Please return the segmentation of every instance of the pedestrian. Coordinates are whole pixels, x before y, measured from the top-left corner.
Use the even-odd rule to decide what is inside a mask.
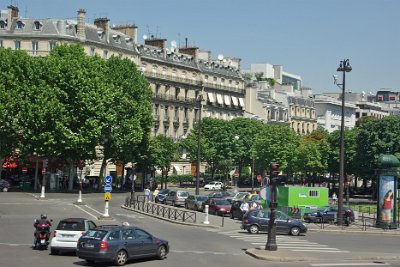
[[[156,199],[158,195],[159,191],[157,184],[153,193],[153,201],[156,202]]]
[[[150,194],[150,189],[147,187],[146,186],[145,193],[145,202],[149,202]]]
[[[244,213],[246,213],[249,209],[249,205],[246,199],[243,199],[243,201],[240,207],[241,211]]]
[[[337,201],[337,196],[335,192],[332,194],[332,200],[334,205],[336,205]]]

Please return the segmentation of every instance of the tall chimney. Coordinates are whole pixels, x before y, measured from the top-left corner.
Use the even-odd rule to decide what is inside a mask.
[[[77,23],[78,21],[77,28],[77,34],[78,38],[82,41],[85,41],[86,37],[85,32],[85,17],[86,11],[83,9],[79,9],[78,12],[78,16]]]
[[[8,29],[10,29],[13,21],[13,19],[15,19],[19,17],[19,11],[18,7],[16,7],[11,5],[9,6],[8,7],[8,19],[7,21]]]
[[[106,40],[108,44],[109,42],[109,19],[107,18],[97,18],[96,20],[95,18],[94,24],[98,27],[103,29],[106,35]]]

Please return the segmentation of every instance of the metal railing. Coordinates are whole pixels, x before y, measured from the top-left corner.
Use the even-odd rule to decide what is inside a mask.
[[[196,223],[196,212],[184,210],[184,209],[172,207],[152,202],[147,202],[143,196],[137,196],[132,201],[129,196],[125,200],[124,206],[127,207],[150,214],[164,218],[176,221],[180,221],[190,223]]]

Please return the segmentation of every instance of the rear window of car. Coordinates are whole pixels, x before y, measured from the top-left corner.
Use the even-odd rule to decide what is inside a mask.
[[[217,200],[214,202],[218,205],[230,205],[230,202],[228,200],[222,199],[224,200]]]
[[[104,237],[108,232],[109,231],[101,230],[90,230],[86,232],[83,236],[87,238],[91,238],[99,240],[102,240]]]
[[[198,196],[197,199],[197,201],[206,201],[208,198],[209,197],[203,196]]]
[[[74,231],[85,231],[84,221],[80,221],[62,220],[64,221],[60,221],[60,222],[58,225],[56,230]]]
[[[178,192],[178,196],[185,197],[187,197],[189,195],[188,192]]]

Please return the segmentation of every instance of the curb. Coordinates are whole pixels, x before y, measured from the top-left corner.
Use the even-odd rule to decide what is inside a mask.
[[[276,254],[280,252],[269,252],[272,254],[265,254],[265,251],[260,249],[254,248],[250,248],[245,251],[245,253],[257,259],[268,261],[283,262],[307,261],[311,261],[316,259],[314,258],[299,256],[293,256],[289,257],[285,256],[280,256]]]
[[[162,220],[177,224],[185,225],[189,226],[193,226],[203,228],[210,228],[219,229],[220,227],[218,226],[202,224],[190,223],[185,222],[181,221],[178,221],[162,217],[153,214],[147,213],[142,211],[127,207],[125,205],[121,205],[121,208],[128,210],[129,210],[145,215]]]

